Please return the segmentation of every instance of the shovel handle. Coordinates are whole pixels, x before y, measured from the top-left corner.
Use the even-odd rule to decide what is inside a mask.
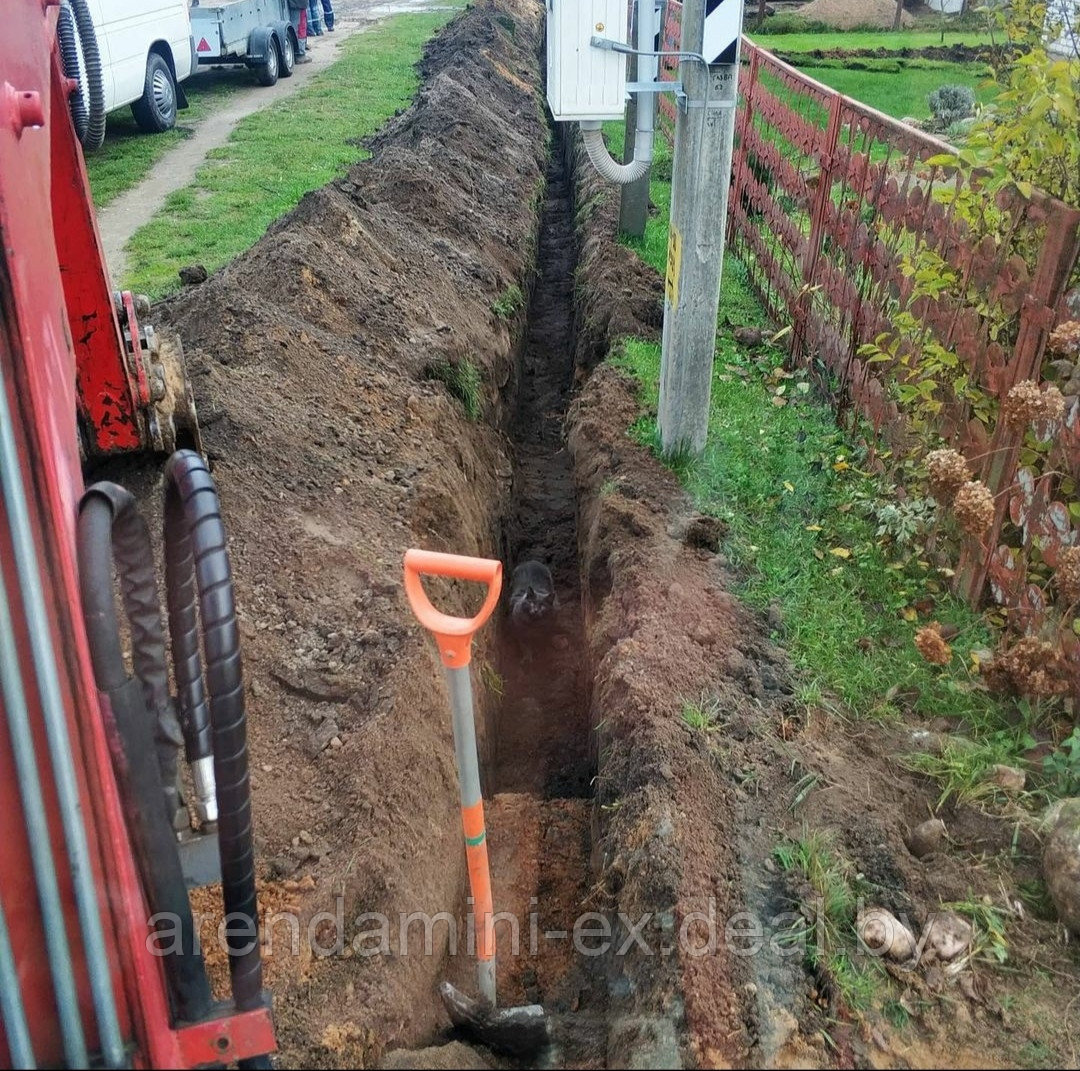
[[[404,562],[404,586],[411,607],[420,624],[434,635],[444,664],[447,668],[463,668],[470,663],[472,637],[490,617],[498,602],[502,579],[502,563],[498,561],[416,549],[406,551]],[[480,609],[473,618],[456,617],[442,613],[433,606],[423,588],[421,579],[424,574],[478,582],[487,584],[488,592]]]

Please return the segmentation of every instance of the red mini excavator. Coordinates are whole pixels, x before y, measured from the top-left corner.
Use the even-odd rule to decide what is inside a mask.
[[[86,0],[4,0],[0,52],[0,692],[0,1067],[267,1067],[275,1041],[260,963],[241,664],[231,576],[216,488],[200,452],[197,419],[179,345],[144,324],[148,303],[110,291],[77,132],[102,128],[102,73]],[[167,627],[159,601],[153,540],[132,496],[113,482],[84,487],[83,471],[112,455],[137,450],[164,455],[164,550]],[[214,847],[213,877],[220,880],[232,997],[214,999],[188,894],[198,862],[192,843]]]

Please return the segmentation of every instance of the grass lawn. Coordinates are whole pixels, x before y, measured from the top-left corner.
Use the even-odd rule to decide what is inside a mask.
[[[897,118],[905,117],[928,118],[931,114],[926,98],[936,89],[947,84],[960,84],[972,87],[979,102],[987,102],[996,90],[989,82],[989,69],[980,64],[961,64],[921,60],[902,60],[835,61],[799,62],[799,69],[816,80],[879,111]],[[852,66],[857,61],[861,67]]]
[[[185,82],[184,87],[189,99],[189,108],[179,112],[176,128],[163,134],[146,134],[138,128],[128,107],[108,115],[104,145],[99,150],[86,154],[85,161],[96,207],[100,209],[143,179],[168,150],[191,135],[194,127],[237,88],[252,84],[239,72],[231,70],[226,78],[222,72],[200,72]]]
[[[907,48],[923,48],[944,45],[962,44],[972,46],[993,44],[989,33],[976,30],[944,31],[918,29],[898,32],[860,32],[757,34],[752,32],[748,35],[757,44],[771,51],[790,52],[841,49],[850,51],[882,48],[892,50]]]
[[[123,287],[158,298],[179,287],[177,270],[197,262],[212,272],[255,243],[272,222],[292,209],[306,192],[322,186],[368,155],[360,142],[411,101],[419,82],[416,66],[426,42],[454,13],[445,9],[437,12],[398,15],[345,43],[341,57],[296,94],[239,122],[226,146],[210,154],[191,185],[171,195],[159,215],[134,235],[127,247],[130,268]]]

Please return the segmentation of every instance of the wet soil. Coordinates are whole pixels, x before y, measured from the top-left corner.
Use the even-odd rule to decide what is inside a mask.
[[[255,822],[264,912],[294,911],[302,924],[298,945],[274,943],[268,966],[283,1064],[295,1067],[498,1067],[492,1054],[452,1038],[434,987],[444,977],[473,992],[475,963],[444,920],[463,925],[467,889],[447,695],[434,647],[413,620],[400,587],[401,555],[412,545],[516,561],[537,556],[551,565],[562,605],[557,626],[528,650],[513,647],[499,621],[482,632],[472,659],[496,906],[518,917],[518,953],[509,923],[499,926],[498,981],[503,1004],[540,1000],[555,1020],[554,1066],[929,1066],[935,1062],[1035,1062],[1038,1052],[1075,1064],[1069,1036],[1078,969],[1054,922],[1031,911],[1010,923],[1011,975],[980,963],[954,976],[886,970],[887,996],[904,1014],[852,1013],[826,973],[770,938],[787,930],[809,892],[774,862],[775,845],[805,829],[827,828],[882,903],[919,921],[942,902],[972,897],[1013,900],[1037,874],[1038,843],[1007,820],[964,809],[945,812],[951,840],[939,856],[917,861],[905,848],[904,833],[935,801],[935,788],[895,765],[914,726],[849,725],[799,704],[779,628],[738,602],[720,528],[699,516],[672,474],[626,433],[643,411],[635,385],[603,359],[624,335],[654,338],[662,318],[663,282],[614,237],[618,195],[602,188],[575,144],[552,147],[539,96],[543,6],[533,0],[479,0],[427,49],[418,101],[372,141],[372,158],[308,197],[248,254],[157,312],[183,335],[230,534],[244,648]],[[603,956],[575,949],[572,930],[582,912],[598,912],[614,936]],[[154,471],[132,463],[107,474],[137,489],[148,513],[160,497]],[[766,941],[754,954],[726,927],[743,911],[764,923]],[[442,583],[431,594],[450,613],[475,609],[478,593]],[[473,369],[478,382],[474,416],[446,369]],[[446,914],[426,945],[421,926],[399,932],[402,913]],[[688,725],[683,706],[707,700],[716,710],[712,732]],[[506,316],[512,287],[531,296],[526,306]]]
[[[865,59],[885,60],[906,59],[922,59],[961,63],[1001,63],[1016,55],[1018,51],[1012,46],[968,45],[956,43],[936,46],[888,48],[850,49],[837,48],[787,52],[779,50],[774,54],[792,65],[799,66],[800,60],[807,57],[815,59],[840,59],[850,61]],[[858,62],[850,62],[850,66],[857,68]]]

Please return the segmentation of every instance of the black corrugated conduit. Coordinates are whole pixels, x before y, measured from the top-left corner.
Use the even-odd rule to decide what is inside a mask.
[[[64,0],[60,6],[57,28],[58,39],[63,69],[67,77],[79,83],[69,99],[69,107],[79,142],[84,144],[88,132],[89,114],[86,98],[82,84],[82,71],[80,61],[76,27],[70,4]]]
[[[232,578],[227,551],[227,540],[214,481],[201,455],[189,449],[172,455],[165,468],[165,529],[167,580],[172,647],[179,682],[181,671],[191,695],[198,699],[199,689],[191,686],[203,677],[199,642],[201,637],[212,739],[219,820],[218,830],[225,917],[232,920],[227,932],[232,994],[236,1007],[243,1012],[262,1005],[262,968],[258,936],[254,855],[241,657]],[[198,623],[194,611],[194,594],[198,595]],[[244,1066],[267,1066],[259,1061]]]
[[[86,133],[80,140],[86,150],[93,151],[101,147],[104,140],[106,117],[104,102],[104,78],[100,53],[93,21],[86,0],[68,0],[78,34],[79,46],[81,50],[86,83],[85,96],[88,103]]]

